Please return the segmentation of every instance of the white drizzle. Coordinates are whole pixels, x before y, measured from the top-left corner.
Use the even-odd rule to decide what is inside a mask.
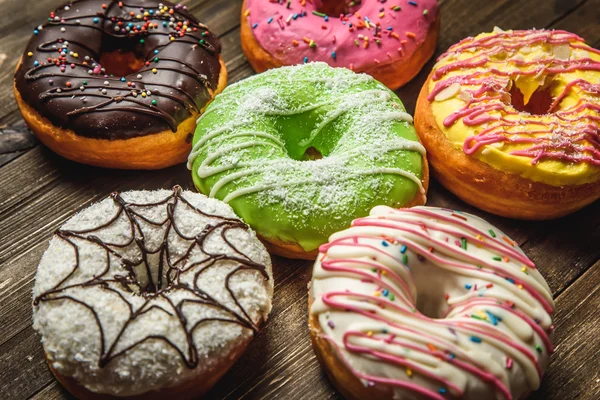
[[[344,69],[334,69],[322,63],[273,70],[232,85],[219,95],[198,121],[197,139],[188,158],[187,166],[201,179],[201,191],[228,202],[251,194],[261,207],[275,206],[282,207],[294,226],[291,230],[304,226],[306,218],[296,217],[336,212],[340,214],[354,213],[366,196],[360,192],[368,189],[379,198],[390,197],[389,203],[393,203],[392,191],[406,187],[418,189],[421,197],[426,197],[420,174],[413,173],[401,160],[415,154],[425,156],[425,149],[414,135],[414,141],[398,136],[398,125],[405,125],[409,130],[413,120],[392,92],[369,76],[356,74]],[[292,158],[291,152],[300,151],[326,142],[328,154],[322,159],[300,161]],[[282,134],[283,126],[293,127],[289,137]],[[335,142],[326,140],[329,133],[335,134]],[[262,84],[255,84],[260,77]],[[306,116],[304,121],[298,115]]]

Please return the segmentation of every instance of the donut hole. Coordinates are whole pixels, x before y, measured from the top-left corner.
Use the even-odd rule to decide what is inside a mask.
[[[317,160],[324,158],[320,151],[316,149],[317,148],[310,146],[305,152],[302,158],[302,161],[306,161]]]
[[[409,257],[418,259],[418,268],[412,268],[413,277],[418,294],[415,308],[422,314],[433,319],[443,319],[448,309],[448,305],[445,294],[452,290],[456,281],[456,276],[450,271],[437,268],[434,263],[428,262],[422,257],[416,256],[410,255]],[[436,291],[431,289],[436,287]]]
[[[317,11],[325,14],[331,16],[338,16],[342,14],[347,14],[352,12],[351,7],[348,1],[344,0],[322,0],[320,5],[317,3]],[[353,3],[359,3],[358,1]]]
[[[535,92],[531,96],[529,100],[525,105],[524,95],[513,81],[512,85],[509,91],[510,95],[510,103],[514,108],[520,112],[524,112],[533,115],[544,115],[549,113],[554,99],[551,92],[552,87],[551,83],[537,88]]]
[[[120,76],[126,76],[135,73],[140,70],[141,70],[144,65],[145,61],[137,56],[134,52],[126,52],[118,50],[108,51],[102,53],[100,57],[100,63],[105,70],[105,73],[109,75]]]

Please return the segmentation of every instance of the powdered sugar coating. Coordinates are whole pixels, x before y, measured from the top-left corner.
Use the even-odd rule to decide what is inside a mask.
[[[173,192],[167,190],[126,192],[117,197],[107,198],[77,214],[64,224],[53,238],[39,265],[34,288],[34,327],[41,335],[45,352],[51,367],[62,375],[75,378],[81,385],[94,392],[122,396],[141,394],[154,389],[172,386],[206,372],[231,356],[232,351],[248,343],[258,325],[266,319],[271,307],[273,284],[269,255],[250,229],[245,229],[230,207],[219,201],[191,192],[180,192],[176,187]],[[127,260],[140,261],[145,253],[151,273],[149,280],[143,261],[127,269]],[[137,222],[136,241],[132,241],[131,217]],[[244,268],[232,273],[244,264],[265,266],[263,270]],[[160,254],[164,257],[162,280],[158,278]],[[168,265],[175,265],[171,283],[167,282]],[[111,220],[120,212],[119,199],[127,205],[118,218]],[[126,280],[131,271],[135,272],[135,280]],[[200,246],[193,238],[202,238]],[[107,227],[94,229],[110,222]],[[159,251],[163,242],[165,251]],[[218,254],[224,257],[209,257]]]

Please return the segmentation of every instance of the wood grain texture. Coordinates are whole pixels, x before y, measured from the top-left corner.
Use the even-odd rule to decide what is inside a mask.
[[[534,400],[555,399],[600,399],[600,351],[598,310],[600,309],[600,262],[598,262],[573,284],[568,287],[556,300],[557,308],[554,321],[557,327],[554,338],[556,345],[556,350],[552,358],[551,364],[540,390],[532,396]]]
[[[61,399],[70,398],[48,371],[38,338],[31,326],[31,292],[37,264],[53,231],[77,210],[115,190],[166,188],[178,183],[185,188],[193,188],[189,173],[183,165],[156,172],[112,171],[79,165],[63,159],[38,144],[31,149],[13,152],[7,157],[0,155],[0,394],[6,399]],[[521,222],[488,215],[465,204],[434,182],[429,193],[429,204],[459,209],[480,215],[499,227],[521,244],[548,280],[556,299],[556,352],[547,375],[535,399],[594,399],[600,397],[600,368],[599,321],[596,311],[600,305],[600,229],[600,201],[566,218],[547,222]],[[274,257],[276,290],[273,312],[267,325],[258,335],[242,358],[208,395],[212,399],[262,398],[303,399],[335,399],[340,398],[322,372],[310,348],[307,326],[307,286],[311,273],[309,262],[293,261]],[[517,29],[550,27],[569,30],[585,37],[592,46],[600,47],[600,0],[441,0],[442,24],[436,56],[463,37],[490,30],[495,26]],[[12,73],[31,32],[61,0],[28,1],[26,8],[20,0],[0,0],[3,11],[0,15],[0,87],[5,95],[0,102],[0,126],[18,123],[21,119],[12,98]],[[196,16],[220,36],[231,83],[254,74],[242,53],[239,39],[240,0],[190,0],[184,2]],[[398,92],[410,112],[414,111],[416,96],[433,64],[433,59],[418,77]]]

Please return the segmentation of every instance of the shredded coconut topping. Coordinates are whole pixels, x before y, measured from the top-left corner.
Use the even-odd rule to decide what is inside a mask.
[[[273,286],[269,255],[251,230],[238,219],[227,204],[176,188],[172,191],[136,191],[114,194],[74,216],[57,231],[39,265],[34,291],[34,327],[41,335],[46,355],[53,368],[61,374],[73,378],[93,392],[122,396],[142,394],[150,390],[172,386],[202,374],[231,357],[234,350],[246,345],[270,311]]]

